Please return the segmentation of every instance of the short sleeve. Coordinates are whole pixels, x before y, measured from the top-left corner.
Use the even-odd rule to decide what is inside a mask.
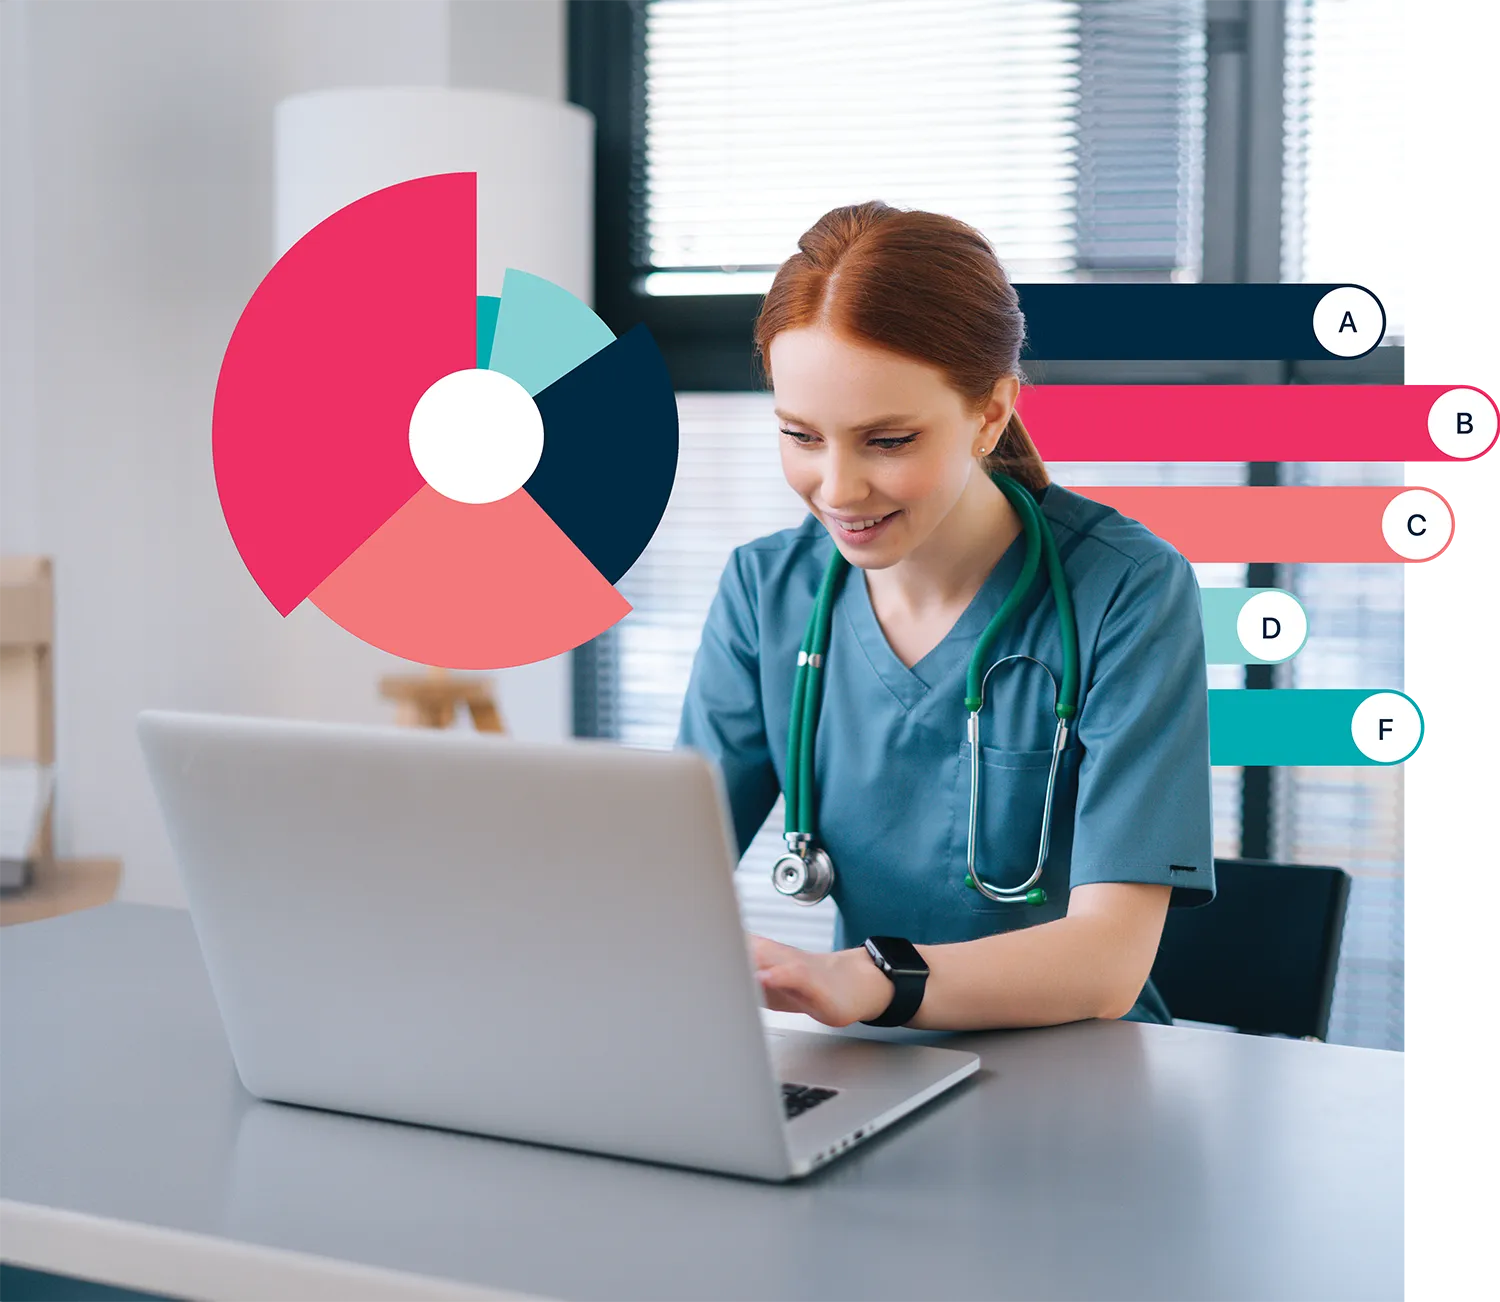
[[[676,747],[695,749],[716,762],[722,773],[735,827],[739,853],[742,857],[775,803],[781,787],[769,751],[759,675],[759,641],[756,612],[744,579],[740,552],[737,548],[726,565],[704,625],[683,703]]]
[[[1195,906],[1208,903],[1215,895],[1206,659],[1199,587],[1190,563],[1177,551],[1164,551],[1134,566],[1105,612],[1096,644],[1092,676],[1079,710],[1077,735],[1084,752],[1079,768],[1070,886],[1096,882],[1139,882],[1172,885],[1171,906]]]

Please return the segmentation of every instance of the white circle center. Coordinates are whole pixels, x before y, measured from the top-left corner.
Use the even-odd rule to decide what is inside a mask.
[[[1414,488],[1397,494],[1385,507],[1382,518],[1382,533],[1392,550],[1407,560],[1426,560],[1435,556],[1445,548],[1453,532],[1453,517],[1445,501],[1430,490]]]
[[[1320,299],[1313,313],[1313,330],[1320,344],[1334,355],[1347,358],[1360,356],[1374,348],[1383,336],[1385,321],[1384,313],[1378,300],[1362,287],[1343,286],[1331,290]]]
[[[1354,711],[1351,723],[1351,733],[1356,746],[1368,758],[1380,763],[1396,763],[1408,758],[1416,749],[1422,737],[1423,724],[1420,712],[1412,701],[1402,693],[1379,692],[1366,697]]]
[[[1495,440],[1497,429],[1496,407],[1486,394],[1471,388],[1461,387],[1445,391],[1433,403],[1428,412],[1428,433],[1434,444],[1449,457],[1468,460],[1488,450]]]
[[[507,375],[488,369],[468,369],[444,375],[427,389],[414,408],[409,425],[409,447],[416,467],[431,488],[451,499],[474,505],[502,500],[524,485],[538,465],[545,442],[540,411],[523,386]]]
[[[1245,649],[1259,660],[1275,663],[1286,660],[1297,653],[1304,644],[1307,633],[1306,613],[1300,602],[1290,593],[1277,590],[1261,592],[1249,598],[1241,608],[1236,623],[1237,636]]]

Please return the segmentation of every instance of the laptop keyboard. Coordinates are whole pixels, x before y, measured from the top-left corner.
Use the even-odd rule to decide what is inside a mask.
[[[784,1082],[781,1086],[785,1111],[787,1120],[795,1118],[828,1098],[835,1096],[838,1091],[829,1088],[808,1086]]]

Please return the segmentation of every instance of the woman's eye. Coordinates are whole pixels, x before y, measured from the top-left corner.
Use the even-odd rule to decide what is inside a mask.
[[[896,438],[878,438],[870,440],[871,446],[879,447],[883,450],[889,450],[909,444],[918,436],[913,434]],[[779,431],[802,446],[808,446],[808,441],[814,437],[803,432],[783,428]]]

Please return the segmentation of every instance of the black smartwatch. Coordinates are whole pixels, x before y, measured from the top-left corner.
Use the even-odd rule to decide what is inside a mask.
[[[879,1017],[864,1020],[864,1024],[875,1026],[902,1026],[915,1015],[923,1000],[929,968],[912,943],[904,938],[885,936],[869,937],[863,944],[876,966],[894,983],[894,993],[889,1005]]]

